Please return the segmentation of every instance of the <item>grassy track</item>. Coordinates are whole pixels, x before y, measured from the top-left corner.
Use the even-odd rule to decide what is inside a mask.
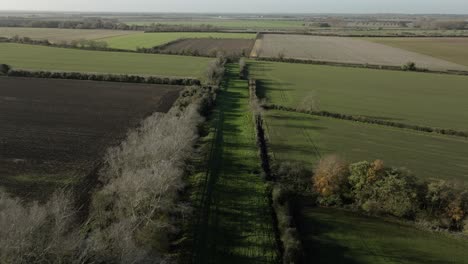
[[[195,180],[195,191],[192,196],[198,213],[195,226],[194,243],[194,263],[274,263],[277,257],[271,214],[268,202],[266,184],[259,175],[260,170],[254,133],[252,116],[248,108],[248,93],[247,82],[238,80],[238,69],[234,67],[229,67],[229,78],[225,88],[221,91],[217,100],[218,106],[215,111],[211,136],[211,151],[208,161],[207,171],[198,175]]]
[[[304,114],[276,111],[267,111],[266,116],[269,137],[272,149],[276,158],[280,160],[287,160],[300,161],[313,164],[323,155],[336,153],[351,161],[383,159],[389,166],[404,167],[409,169],[421,178],[434,179],[448,179],[468,183],[468,140],[461,138],[427,134],[414,131],[376,125],[371,125],[348,121],[312,116]]]
[[[168,33],[142,33],[130,35],[126,35],[102,39],[102,41],[106,41],[110,47],[115,48],[122,49],[135,50],[140,47],[148,48],[161,45],[178,39],[185,38],[224,38],[222,39],[231,38],[254,39],[256,35],[254,34],[232,33],[217,33],[203,32],[199,33],[195,32],[170,32]]]
[[[374,118],[392,120],[396,122],[462,130],[468,130],[468,105],[466,101],[468,94],[468,76],[460,76],[406,72],[363,69],[299,64],[268,62],[254,62],[252,73],[261,83],[260,92],[263,92],[272,103],[286,106],[295,107],[303,103],[315,101],[320,110],[350,114],[368,116]]]
[[[46,39],[52,42],[69,41],[82,39],[93,40],[101,40],[99,39],[126,35],[138,34],[142,32],[137,31],[125,30],[107,30],[95,29],[97,30],[89,29],[69,29],[47,28],[36,28],[4,27],[0,27],[0,37],[14,37],[12,36],[28,37],[34,39],[41,40]]]
[[[1,63],[9,64],[15,68],[39,70],[70,71],[107,73],[152,75],[192,77],[201,78],[210,60],[209,58],[178,56],[164,55],[155,55],[119,52],[105,52],[58,48],[7,43],[0,43],[0,59]]]
[[[345,263],[352,264],[356,263],[369,264],[403,263],[408,264],[435,263],[460,264],[465,263],[468,258],[468,244],[466,240],[458,239],[442,234],[432,233],[418,230],[411,226],[384,221],[381,219],[356,215],[352,213],[333,209],[307,208],[303,211],[304,217],[302,227],[305,249],[308,259],[307,263],[338,264]]]
[[[367,38],[366,40],[375,42],[419,53],[428,55],[456,63],[468,66],[468,38]]]

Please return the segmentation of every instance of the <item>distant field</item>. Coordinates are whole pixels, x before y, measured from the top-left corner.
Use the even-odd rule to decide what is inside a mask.
[[[176,40],[183,38],[218,38],[223,39],[227,38],[246,39],[254,39],[256,35],[255,34],[233,33],[229,33],[191,32],[169,32],[167,33],[141,33],[107,38],[101,40],[107,42],[110,47],[114,48],[134,50],[139,47],[149,48],[167,43]]]
[[[371,125],[348,121],[312,116],[305,114],[276,111],[266,111],[266,120],[271,148],[275,158],[279,160],[300,161],[313,166],[321,157],[328,154],[337,154],[352,162],[367,160],[372,161],[376,159],[382,159],[387,165],[397,167],[405,167],[421,178],[432,179],[444,179],[468,183],[468,139],[421,133],[415,131],[375,125]]]
[[[278,28],[304,28],[304,22],[295,20],[271,20],[267,19],[261,20],[239,20],[217,19],[207,19],[205,20],[153,20],[131,21],[122,21],[125,23],[132,25],[148,25],[154,23],[158,24],[175,25],[197,26],[202,25],[210,25],[218,27],[226,28],[241,29],[255,29]]]
[[[441,59],[468,66],[468,38],[367,38],[367,40],[403,49],[435,57]]]
[[[207,58],[182,56],[164,55],[145,54],[118,52],[110,52],[90,51],[47,47],[6,43],[0,43],[0,57],[1,63],[9,64],[16,68],[40,70],[71,71],[106,73],[129,74],[191,77],[202,78],[208,64],[211,59]]]
[[[254,44],[254,40],[244,39],[222,39],[199,38],[195,39],[185,39],[169,44],[160,49],[164,53],[172,53],[177,54],[190,52],[193,53],[195,52],[201,55],[208,56],[216,56],[217,52],[221,51],[227,55],[240,56],[244,56],[244,57],[249,55]]]
[[[378,70],[325,66],[269,62],[252,62],[251,71],[252,76],[259,80],[261,85],[260,91],[264,93],[271,103],[293,107],[314,101],[319,109],[334,112],[367,116],[378,119],[392,120],[397,122],[463,130],[468,130],[468,105],[466,99],[468,95],[468,76],[460,76]]]
[[[468,245],[466,240],[454,238],[447,235],[418,230],[411,226],[389,222],[378,218],[361,216],[348,212],[334,209],[307,208],[303,210],[304,217],[301,231],[307,257],[307,263],[321,263],[325,264],[350,263],[374,264],[379,263],[401,263],[412,264],[431,263],[464,264],[468,258]]]
[[[0,77],[0,186],[17,195],[35,198],[45,198],[57,188],[76,184],[89,174],[99,163],[107,148],[119,144],[129,129],[136,127],[142,119],[156,111],[167,112],[177,98],[183,87],[158,85],[118,83],[67,80]]]
[[[79,29],[67,29],[45,28],[34,28],[4,27],[0,27],[0,37],[12,37],[16,35],[22,37],[29,37],[33,39],[40,40],[46,39],[52,42],[56,42],[76,40],[82,39],[93,40],[99,40],[105,38],[120,36],[129,35],[141,34],[141,32],[128,30],[127,31],[119,30],[101,30]]]
[[[254,57],[279,57],[281,53],[286,58],[293,58],[335,62],[384,65],[397,66],[401,66],[409,62],[415,62],[417,66],[435,70],[468,70],[467,66],[461,65],[421,54],[377,43],[355,38],[314,36],[296,35],[284,35],[264,34],[261,38],[257,40],[251,55]]]

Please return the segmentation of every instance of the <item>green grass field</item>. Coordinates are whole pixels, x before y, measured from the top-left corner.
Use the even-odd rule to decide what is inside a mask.
[[[468,65],[468,38],[366,38],[366,40],[375,42],[399,48],[427,55],[464,65]]]
[[[348,212],[334,209],[306,208],[303,212],[304,217],[301,230],[303,235],[305,250],[307,257],[307,263],[338,264],[345,263],[352,264],[356,263],[369,264],[403,263],[408,264],[446,263],[461,264],[468,260],[468,244],[466,239],[462,240],[444,234],[434,233],[418,230],[411,226],[387,221],[377,218],[361,216]]]
[[[110,47],[115,48],[122,49],[135,50],[139,47],[146,48],[150,48],[156,46],[162,45],[175,40],[183,38],[234,38],[249,39],[253,39],[257,36],[255,34],[233,33],[219,33],[203,32],[199,33],[195,32],[170,32],[166,33],[141,33],[130,35],[126,35],[101,39],[101,41],[106,41]]]
[[[37,70],[89,72],[104,73],[129,74],[192,77],[202,78],[209,62],[211,59],[207,58],[180,56],[144,54],[119,52],[105,52],[58,48],[7,43],[0,43],[0,63],[10,64],[14,68]]]
[[[468,130],[468,105],[466,101],[468,94],[468,76],[461,76],[367,69],[285,63],[269,62],[253,62],[251,68],[252,75],[260,81],[259,92],[265,94],[271,103],[292,107],[315,101],[320,110],[349,114],[367,116],[377,119],[392,120],[396,122],[462,130]]]
[[[217,106],[213,115],[212,130],[207,143],[210,150],[207,160],[201,167],[206,170],[197,175],[192,181],[194,182],[192,199],[197,213],[194,226],[194,263],[275,263],[277,258],[277,251],[273,228],[272,218],[268,200],[267,186],[259,174],[261,170],[256,144],[253,119],[248,106],[248,91],[247,82],[238,79],[238,67],[228,66],[228,81],[225,86],[220,92],[217,99]]]
[[[313,116],[305,114],[277,111],[266,111],[266,120],[269,139],[274,157],[278,160],[288,160],[305,162],[312,165],[323,155],[332,154],[337,154],[352,162],[381,159],[388,165],[398,167],[406,167],[419,177],[429,179],[443,179],[468,183],[468,139],[416,132],[416,131],[376,125],[372,125],[349,121]]]

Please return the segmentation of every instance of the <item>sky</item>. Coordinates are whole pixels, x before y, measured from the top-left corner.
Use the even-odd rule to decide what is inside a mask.
[[[56,11],[101,11],[118,12],[199,12],[246,13],[411,13],[468,14],[468,0],[0,0],[0,10]]]

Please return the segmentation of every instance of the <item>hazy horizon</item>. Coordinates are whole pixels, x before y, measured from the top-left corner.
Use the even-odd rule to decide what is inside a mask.
[[[315,14],[319,13],[366,14],[392,13],[399,14],[459,14],[464,15],[468,14],[468,5],[466,0],[448,0],[444,2],[437,0],[414,0],[409,3],[403,0],[387,1],[383,2],[372,0],[294,0],[287,2],[279,0],[239,0],[235,1],[217,0],[201,0],[188,2],[183,0],[162,1],[140,0],[102,0],[98,1],[88,0],[77,1],[63,0],[17,0],[13,1],[3,1],[0,5],[0,11],[28,11],[45,12],[49,11],[74,12],[116,12],[175,13],[282,13]]]

